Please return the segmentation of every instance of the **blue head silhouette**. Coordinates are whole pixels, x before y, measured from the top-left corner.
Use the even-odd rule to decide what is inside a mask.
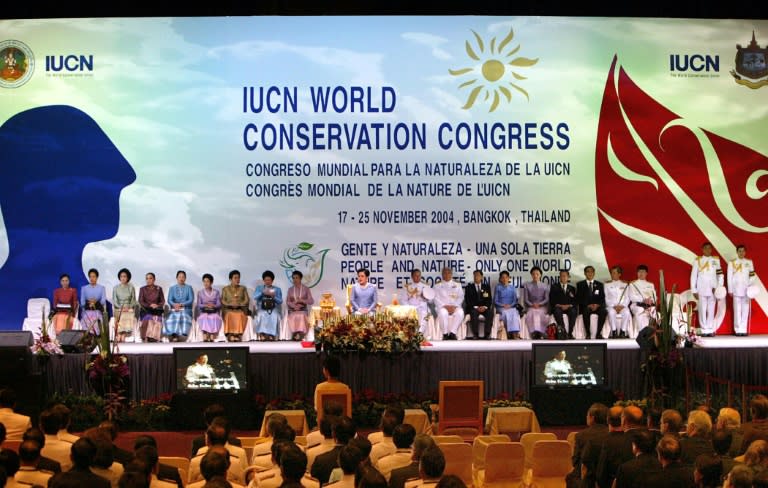
[[[136,176],[130,165],[94,120],[82,111],[70,106],[46,106],[25,111],[15,115],[0,127],[0,205],[8,238],[9,252],[8,259],[0,270],[0,287],[3,291],[0,329],[19,329],[26,314],[27,299],[35,297],[51,297],[52,290],[57,287],[60,274],[69,272],[76,287],[85,282],[82,261],[82,250],[88,243],[108,239],[116,235],[119,224],[119,195],[123,188],[133,182]]]

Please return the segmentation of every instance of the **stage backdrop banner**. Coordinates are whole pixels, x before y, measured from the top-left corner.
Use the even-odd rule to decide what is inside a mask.
[[[413,268],[421,269],[427,284],[438,282],[444,266],[465,284],[477,268],[494,284],[504,269],[518,286],[539,266],[546,282],[556,281],[559,269],[571,270],[573,282],[582,278],[584,265],[595,265],[599,279],[608,280],[608,266],[621,265],[630,281],[638,264],[648,264],[655,282],[661,269],[679,293],[689,289],[691,266],[704,241],[711,241],[724,269],[735,256],[735,245],[744,243],[755,265],[760,292],[752,306],[752,332],[767,332],[768,294],[759,278],[768,265],[766,194],[768,190],[768,67],[768,21],[606,18],[415,16],[411,17],[278,17],[0,20],[0,275],[2,328],[18,329],[28,312],[28,297],[51,297],[62,273],[69,273],[77,287],[85,283],[87,269],[97,268],[110,296],[120,268],[130,268],[137,289],[151,270],[167,291],[179,269],[187,271],[187,283],[199,290],[203,273],[212,273],[216,286],[226,284],[229,271],[238,268],[246,285],[254,289],[266,269],[274,272],[285,297],[293,270],[300,270],[316,301],[329,290],[341,305],[357,268],[368,267],[382,303],[403,292]],[[719,331],[733,330],[727,316]]]

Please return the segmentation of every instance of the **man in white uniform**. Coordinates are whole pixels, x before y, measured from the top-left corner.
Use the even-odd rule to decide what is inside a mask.
[[[203,354],[198,357],[196,362],[188,367],[186,373],[185,378],[187,382],[191,386],[205,387],[209,388],[213,386],[215,376],[213,368],[208,363],[208,355]]]
[[[434,286],[435,294],[434,302],[437,313],[438,324],[443,332],[443,340],[457,340],[456,334],[462,323],[464,318],[464,311],[462,307],[464,295],[464,291],[461,285],[452,279],[452,271],[449,267],[442,270],[442,281]]]
[[[702,256],[698,256],[692,265],[691,280],[691,290],[698,301],[698,317],[702,336],[711,337],[715,336],[715,327],[714,320],[716,299],[714,295],[716,288],[724,286],[724,278],[719,257],[712,255],[712,244],[706,241],[702,246]]]
[[[655,287],[653,283],[647,281],[648,269],[646,265],[642,264],[637,267],[637,279],[630,283],[628,292],[630,303],[630,309],[634,318],[635,324],[635,331],[638,332],[649,325],[650,318],[655,315],[656,297]]]
[[[746,247],[743,245],[738,245],[736,249],[737,253],[737,258],[728,262],[728,293],[733,297],[733,317],[734,331],[736,336],[746,336],[748,332],[748,324],[750,313],[750,299],[747,295],[747,288],[755,283],[755,275],[753,261],[746,258]]]
[[[418,268],[411,271],[411,282],[405,284],[404,291],[405,295],[404,304],[415,307],[418,315],[421,333],[426,335],[427,329],[427,318],[429,313],[428,300],[424,297],[423,292],[424,288],[429,288],[421,280],[421,272]]]
[[[568,382],[573,371],[570,362],[566,360],[566,352],[561,350],[550,360],[545,363],[544,371],[544,375],[548,383],[549,382],[561,383]]]
[[[629,294],[627,288],[627,283],[621,280],[622,268],[618,266],[615,266],[610,269],[611,281],[605,284],[605,296],[608,322],[611,329],[610,338],[614,339],[619,338],[627,338],[630,321],[631,317],[629,311]]]

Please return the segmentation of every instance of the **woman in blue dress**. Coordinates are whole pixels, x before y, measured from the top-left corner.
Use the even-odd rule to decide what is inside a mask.
[[[163,333],[170,338],[172,342],[185,341],[192,324],[192,306],[194,302],[194,292],[191,286],[185,284],[186,279],[186,275],[185,271],[178,271],[176,275],[177,283],[170,287],[167,300],[170,310],[169,314],[165,322]]]
[[[500,314],[501,320],[505,327],[509,339],[520,339],[520,315],[517,307],[518,299],[515,287],[510,282],[510,274],[506,271],[502,271],[499,277],[499,281],[494,291],[494,303],[496,308],[496,312]]]
[[[257,332],[260,340],[274,341],[278,333],[278,329],[281,319],[281,314],[280,312],[283,301],[281,288],[272,285],[275,277],[273,272],[267,270],[262,275],[263,284],[257,287],[253,297],[257,306],[256,332]]]

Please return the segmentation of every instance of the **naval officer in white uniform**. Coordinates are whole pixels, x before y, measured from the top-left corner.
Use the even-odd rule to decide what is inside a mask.
[[[725,283],[719,257],[712,255],[712,244],[706,241],[702,246],[702,256],[698,256],[692,265],[690,284],[695,297],[698,301],[698,310],[699,324],[702,336],[711,337],[715,335],[715,327],[714,320],[716,299],[714,291]]]
[[[443,336],[444,340],[457,340],[456,335],[464,319],[464,311],[462,307],[464,296],[464,290],[460,283],[453,281],[452,276],[452,270],[446,267],[442,271],[442,281],[434,286],[435,294],[434,302],[437,314],[438,324],[443,332]]]
[[[605,284],[605,296],[608,322],[611,329],[609,338],[627,338],[631,316],[629,309],[629,294],[627,288],[628,284],[621,280],[622,268],[618,266],[610,268],[611,280]]]
[[[746,336],[748,332],[748,324],[750,313],[750,299],[746,292],[751,285],[754,285],[755,277],[754,265],[751,259],[746,258],[746,248],[744,244],[736,246],[737,258],[728,262],[727,276],[728,293],[732,295],[733,303],[733,316],[734,332],[736,336]]]

